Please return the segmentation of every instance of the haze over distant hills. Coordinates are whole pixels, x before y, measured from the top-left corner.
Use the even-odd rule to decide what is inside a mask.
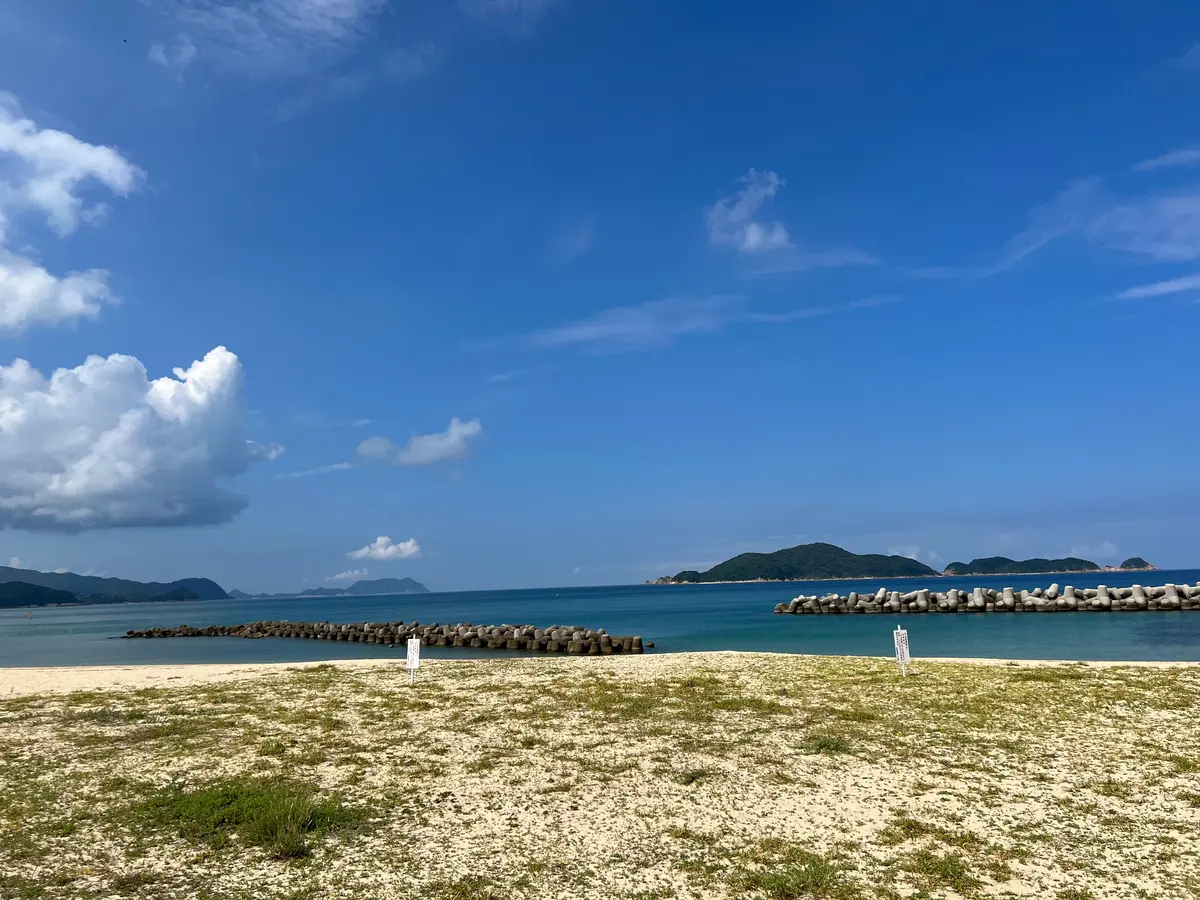
[[[229,596],[234,599],[283,599],[297,597],[329,597],[353,595],[404,594],[411,593],[429,593],[428,589],[421,583],[407,577],[398,579],[390,578],[357,581],[345,588],[314,588],[297,592],[266,594],[249,594],[236,590],[229,591]]]
[[[86,604],[234,599],[257,599],[415,593],[429,593],[424,585],[410,578],[387,578],[357,581],[345,588],[319,588],[287,593],[250,595],[236,590],[227,592],[212,580],[205,578],[187,578],[168,583],[142,582],[119,578],[83,575],[67,572],[46,572],[0,565],[0,608],[75,603]]]

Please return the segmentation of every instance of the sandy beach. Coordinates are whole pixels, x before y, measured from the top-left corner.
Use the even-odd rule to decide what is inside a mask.
[[[917,660],[903,680],[891,660],[734,653],[697,653],[615,658],[443,661],[423,665],[412,688],[402,662],[8,669],[0,677],[0,897],[299,898],[841,898],[1200,898],[1200,669],[1198,665]]]
[[[113,666],[77,666],[0,668],[0,699],[36,694],[59,694],[83,691],[136,690],[146,688],[176,688],[243,680],[284,676],[302,669],[320,666],[334,666],[349,671],[398,668],[407,673],[403,660],[356,660],[337,659],[302,663],[197,664]],[[1017,660],[965,657],[937,657],[914,661],[917,666],[921,663],[946,663],[968,665],[1021,667],[1080,666],[1079,661],[1059,660]],[[1156,669],[1200,667],[1200,662],[1184,661],[1091,661],[1081,664],[1093,669],[1141,667]],[[716,657],[725,655],[772,656],[777,654],[751,654],[730,651],[719,652],[671,654],[671,658]],[[886,663],[887,657],[838,657]],[[440,661],[425,659],[421,666],[438,665]],[[481,664],[499,661],[482,659]]]

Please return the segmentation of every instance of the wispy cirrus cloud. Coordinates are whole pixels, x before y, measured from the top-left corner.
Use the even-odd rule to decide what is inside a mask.
[[[487,376],[486,382],[490,384],[500,384],[509,382],[520,378],[528,374],[526,370],[510,370],[510,371],[494,373]]]
[[[734,295],[718,295],[699,298],[669,298],[636,305],[605,309],[583,319],[537,332],[524,339],[528,345],[539,349],[576,348],[599,354],[644,351],[667,347],[684,336],[717,333],[734,324],[768,324],[781,325],[833,314],[840,310],[880,304],[859,301],[841,306],[810,306],[775,312],[749,309],[745,297]]]
[[[587,254],[591,249],[595,240],[595,225],[591,216],[585,218],[563,227],[554,234],[549,244],[548,251],[550,259],[555,264],[564,265]]]
[[[1200,164],[1200,147],[1189,147],[1179,149],[1139,162],[1132,167],[1133,171],[1140,172],[1148,172],[1176,167]]]
[[[1115,251],[1148,262],[1185,262],[1200,259],[1200,189],[1186,187],[1118,196],[1097,176],[1073,180],[1054,198],[1030,211],[1026,227],[1007,241],[995,262],[984,266],[936,267],[910,269],[908,274],[918,277],[943,278],[986,278],[1011,270],[1029,257],[1062,240],[1074,238],[1099,248]]]
[[[377,17],[388,4],[390,0],[167,0],[162,6],[179,32],[178,40],[185,40],[195,48],[195,52],[226,68],[261,74],[285,75],[305,72],[313,67],[330,64],[369,35]]]
[[[369,573],[367,569],[363,568],[357,568],[343,571],[331,576],[326,577],[324,581],[331,582],[350,582],[359,580],[366,577]]]
[[[464,457],[468,454],[473,443],[483,431],[479,419],[464,421],[454,417],[445,431],[426,434],[414,434],[403,448],[388,438],[380,436],[370,437],[359,443],[357,450],[357,457],[364,462],[378,462],[399,466],[423,466]]]
[[[878,261],[866,252],[850,246],[838,246],[816,250],[795,244],[787,228],[782,221],[763,215],[764,208],[787,183],[775,171],[751,169],[738,180],[739,188],[705,209],[704,216],[710,245],[731,248],[748,260],[746,274],[751,277],[791,273],[822,267],[837,267],[874,264]]]
[[[300,471],[280,474],[276,478],[285,479],[292,479],[312,477],[339,471],[343,471],[353,467],[353,463],[347,462],[339,462]]]
[[[1187,69],[1191,69],[1200,68],[1200,42],[1196,42],[1186,51],[1174,60],[1177,67]]]
[[[1124,290],[1117,295],[1117,299],[1141,299],[1165,296],[1192,291],[1200,291],[1200,274],[1196,274],[1135,287]]]
[[[512,38],[525,38],[532,34],[538,22],[555,4],[557,0],[460,0],[459,7],[467,17],[495,29]]]
[[[148,54],[149,61],[165,68],[181,72],[194,61],[198,53],[198,49],[193,41],[185,33],[178,36],[169,44],[160,41],[152,44]]]

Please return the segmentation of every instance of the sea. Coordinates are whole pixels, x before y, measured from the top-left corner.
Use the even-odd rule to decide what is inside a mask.
[[[1084,574],[701,585],[643,585],[316,598],[141,603],[0,610],[0,667],[286,662],[350,658],[401,658],[404,648],[285,638],[252,639],[228,638],[122,639],[127,630],[186,625],[232,624],[258,620],[354,622],[395,622],[557,625],[602,628],[615,635],[639,635],[659,653],[726,650],[839,655],[887,656],[893,653],[892,630],[899,624],[908,630],[912,656],[1082,660],[1200,660],[1200,611],[1047,614],[1043,613],[826,615],[776,615],[773,606],[801,594],[873,592],[880,587],[901,590],[987,587],[1025,589],[1071,584],[1078,588],[1200,582],[1200,570]],[[423,655],[434,658],[516,655],[505,651],[422,648]]]

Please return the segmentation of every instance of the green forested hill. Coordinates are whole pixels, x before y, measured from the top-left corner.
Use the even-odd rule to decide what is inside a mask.
[[[0,584],[0,608],[6,608],[71,603],[76,602],[76,597],[71,593],[41,586],[22,582],[6,582]]]
[[[911,558],[896,555],[856,554],[828,543],[810,543],[769,553],[744,553],[719,564],[706,572],[682,571],[671,580],[678,583],[700,583],[730,581],[771,580],[812,580],[878,577],[935,576],[940,573]]]
[[[0,566],[0,583],[21,582],[68,592],[79,595],[111,596],[129,599],[147,599],[180,591],[189,592],[196,600],[224,599],[228,596],[219,585],[207,578],[185,578],[170,583],[140,582],[118,578],[81,575],[69,572],[45,572],[29,569]]]
[[[1100,566],[1093,562],[1079,558],[1070,557],[1057,559],[1035,558],[1016,560],[1004,557],[975,558],[969,563],[953,562],[944,569],[944,574],[949,576],[964,575],[979,575],[1076,572],[1100,571]]]

